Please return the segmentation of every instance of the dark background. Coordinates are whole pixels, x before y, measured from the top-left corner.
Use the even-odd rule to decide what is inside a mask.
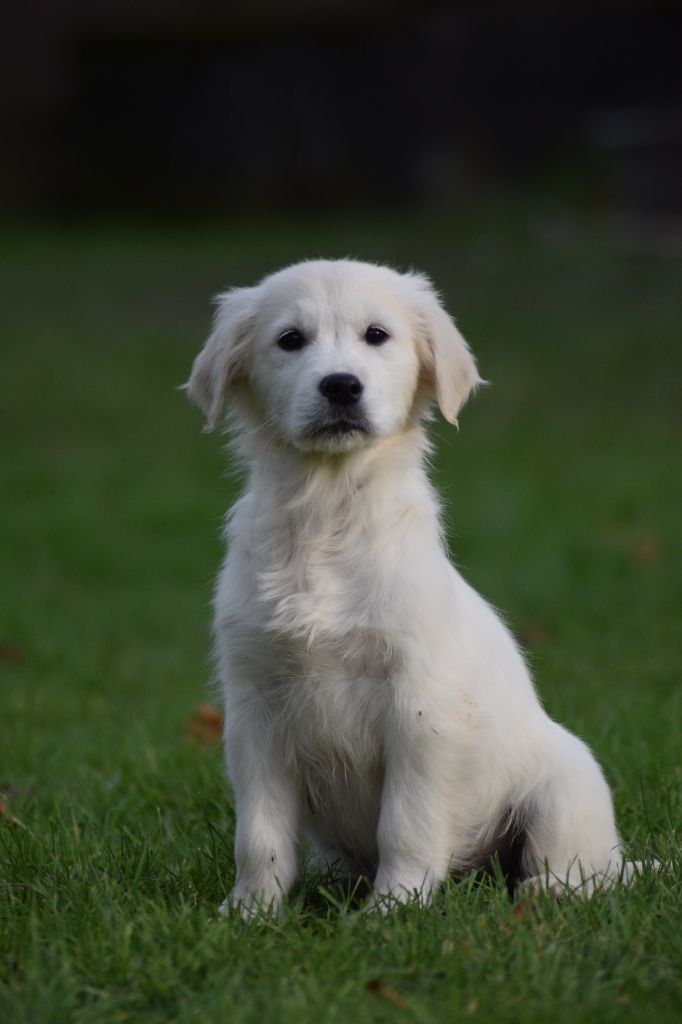
[[[111,215],[211,218],[255,211],[334,211],[362,206],[405,209],[478,201],[499,188],[534,188],[539,181],[566,200],[614,205],[618,209],[665,215],[682,213],[682,5],[674,2],[511,3],[360,0],[134,0],[29,0],[12,10],[0,36],[0,133],[4,141],[0,182],[0,212],[17,218]]]

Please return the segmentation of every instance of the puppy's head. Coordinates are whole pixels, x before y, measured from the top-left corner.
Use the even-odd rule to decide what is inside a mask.
[[[226,399],[230,400],[237,420],[302,451],[344,452],[367,446],[400,431],[425,412],[434,394],[445,418],[455,424],[459,410],[480,379],[471,352],[424,275],[400,274],[384,267],[346,260],[302,262],[269,276],[255,287],[232,290],[220,296],[213,331],[194,363],[186,390],[206,414],[208,431],[220,424]]]

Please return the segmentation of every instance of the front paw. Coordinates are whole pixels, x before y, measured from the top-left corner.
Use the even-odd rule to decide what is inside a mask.
[[[220,915],[225,917],[239,915],[243,920],[247,921],[276,919],[282,916],[284,906],[281,891],[269,891],[264,887],[249,887],[237,884],[227,898],[223,901],[218,910]]]
[[[374,890],[367,901],[363,910],[367,912],[377,913],[384,916],[404,905],[426,906],[430,902],[434,889],[434,884],[432,876],[428,875],[419,881],[391,881],[378,877],[375,881]]]

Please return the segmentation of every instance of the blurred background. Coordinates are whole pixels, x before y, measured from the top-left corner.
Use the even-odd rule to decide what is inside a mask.
[[[239,482],[225,471],[219,440],[200,435],[200,417],[177,391],[209,327],[212,295],[303,257],[349,255],[430,273],[492,382],[465,410],[459,435],[437,425],[436,479],[444,494],[451,547],[465,574],[506,614],[533,659],[550,710],[598,745],[640,743],[643,760],[663,749],[638,731],[643,721],[662,723],[661,702],[678,700],[675,630],[679,621],[680,369],[682,214],[682,6],[660,0],[567,3],[382,0],[26,0],[5,15],[0,40],[0,381],[2,524],[0,532],[0,663],[6,699],[0,780],[31,764],[43,775],[52,750],[63,775],[65,738],[79,763],[119,762],[132,708],[152,748],[174,741],[205,689],[211,580],[220,556],[220,522]],[[632,716],[610,734],[612,704]]]
[[[0,201],[5,212],[29,215],[154,214],[176,217],[232,215],[236,212],[326,209],[436,205],[478,198],[501,186],[518,186],[550,171],[564,180],[578,173],[590,181],[593,194],[629,210],[682,213],[682,74],[680,56],[682,13],[679,3],[636,0],[555,4],[485,0],[202,0],[27,0],[12,11],[0,42],[0,116],[4,152]]]

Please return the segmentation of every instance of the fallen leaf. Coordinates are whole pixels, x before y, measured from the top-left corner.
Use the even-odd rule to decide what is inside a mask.
[[[476,1012],[479,1006],[479,1000],[475,997],[470,999],[465,1008],[465,1012],[468,1014],[472,1014]]]
[[[546,628],[543,623],[537,620],[534,620],[529,622],[518,631],[516,635],[519,642],[525,648],[531,648],[544,642],[547,637],[547,633]]]
[[[634,538],[632,546],[632,553],[636,562],[641,565],[652,565],[658,563],[660,552],[660,540],[658,536],[652,533],[640,533]]]
[[[222,738],[223,724],[223,714],[220,709],[207,703],[202,703],[197,708],[189,722],[186,729],[186,741],[207,745],[220,743]]]
[[[529,909],[529,904],[528,900],[522,900],[515,904],[512,910],[512,916],[516,922],[523,920],[522,919],[526,916]]]
[[[653,565],[659,563],[661,551],[661,538],[655,531],[644,529],[635,529],[620,523],[611,523],[606,525],[602,533],[605,543],[625,549],[636,563],[640,565]]]
[[[21,824],[14,814],[10,814],[9,809],[5,801],[0,797],[0,819],[4,819],[7,825],[12,826],[16,826]]]
[[[402,1009],[406,1007],[405,1000],[393,986],[385,983],[379,978],[369,979],[366,985],[367,990],[374,995],[380,995],[397,1008]]]
[[[0,662],[11,664],[22,664],[25,659],[25,653],[23,649],[17,645],[9,643],[0,643]]]

